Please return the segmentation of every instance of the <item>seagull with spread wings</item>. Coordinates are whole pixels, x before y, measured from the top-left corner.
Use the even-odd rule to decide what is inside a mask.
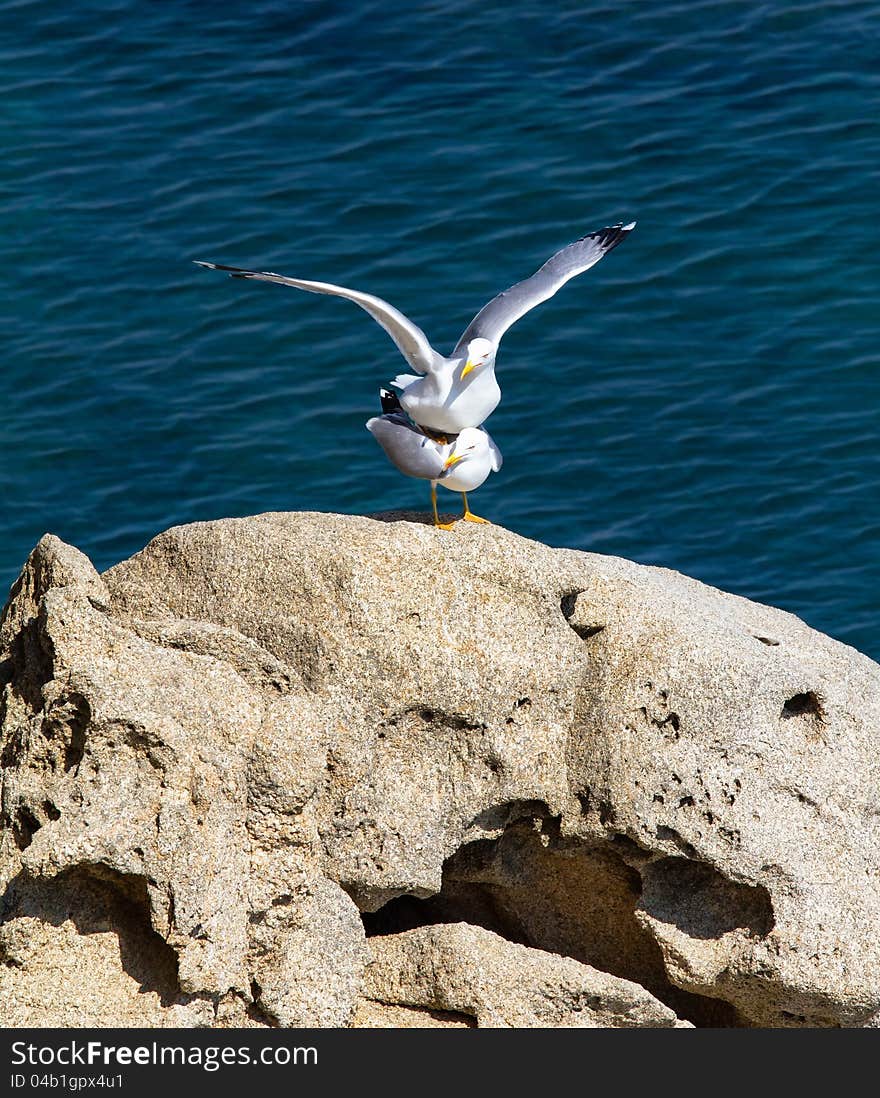
[[[479,426],[497,407],[501,394],[495,375],[495,360],[501,338],[510,326],[533,308],[552,297],[565,283],[593,266],[624,239],[635,226],[635,222],[608,227],[589,234],[554,254],[535,274],[496,296],[473,318],[448,358],[433,349],[422,330],[392,305],[377,296],[327,283],[291,278],[271,272],[259,272],[196,260],[197,265],[229,273],[232,277],[277,283],[311,292],[342,297],[352,301],[369,313],[389,334],[415,374],[399,374],[391,383],[403,392],[399,403],[416,424],[440,435],[454,435],[467,428]]]

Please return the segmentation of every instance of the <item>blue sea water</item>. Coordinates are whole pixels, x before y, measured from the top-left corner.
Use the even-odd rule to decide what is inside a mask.
[[[498,361],[504,400],[488,424],[506,462],[471,501],[477,511],[528,537],[676,568],[711,584],[791,610],[816,627],[880,658],[880,398],[880,5],[855,1],[538,2],[442,0],[410,3],[163,0],[14,0],[0,4],[0,283],[0,588],[12,583],[29,549],[46,529],[79,546],[103,569],[172,524],[272,510],[374,511],[428,505],[427,486],[396,474],[363,427],[377,407],[377,391],[403,364],[384,332],[352,304],[275,286],[234,282],[191,264],[204,258],[354,286],[384,296],[420,324],[438,348],[447,352],[481,304],[586,231],[635,217],[639,227],[621,247],[507,332]]]

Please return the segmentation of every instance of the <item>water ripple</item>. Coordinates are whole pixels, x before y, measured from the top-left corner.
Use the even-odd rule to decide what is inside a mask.
[[[733,591],[779,604],[878,657],[876,409],[880,395],[876,199],[880,83],[875,66],[879,13],[871,3],[675,2],[658,6],[563,2],[554,9],[441,0],[396,13],[380,3],[291,6],[276,0],[226,4],[206,21],[197,7],[104,0],[68,7],[13,0],[3,7],[18,29],[0,47],[5,79],[0,234],[7,355],[2,376],[0,572],[8,583],[44,528],[78,544],[106,567],[170,523],[283,508],[369,512],[397,506],[426,507],[426,490],[388,467],[362,427],[400,361],[385,335],[353,306],[275,287],[239,285],[191,266],[197,257],[267,267],[367,288],[407,311],[445,350],[489,296],[534,270],[553,249],[600,224],[637,217],[640,227],[624,247],[507,333],[498,365],[504,398],[489,427],[505,453],[505,468],[480,490],[481,511],[534,538],[674,567]]]

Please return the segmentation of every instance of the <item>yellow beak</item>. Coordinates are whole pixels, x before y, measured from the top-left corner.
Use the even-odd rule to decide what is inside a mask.
[[[469,358],[466,363],[461,372],[460,379],[462,380],[474,369],[476,364]]]
[[[457,463],[463,460],[463,455],[452,455],[444,462],[444,471],[450,468]]]

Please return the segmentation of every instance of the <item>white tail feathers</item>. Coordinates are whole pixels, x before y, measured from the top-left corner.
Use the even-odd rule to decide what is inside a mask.
[[[389,383],[399,389],[404,390],[413,383],[424,379],[417,375],[402,374],[397,376]]]

